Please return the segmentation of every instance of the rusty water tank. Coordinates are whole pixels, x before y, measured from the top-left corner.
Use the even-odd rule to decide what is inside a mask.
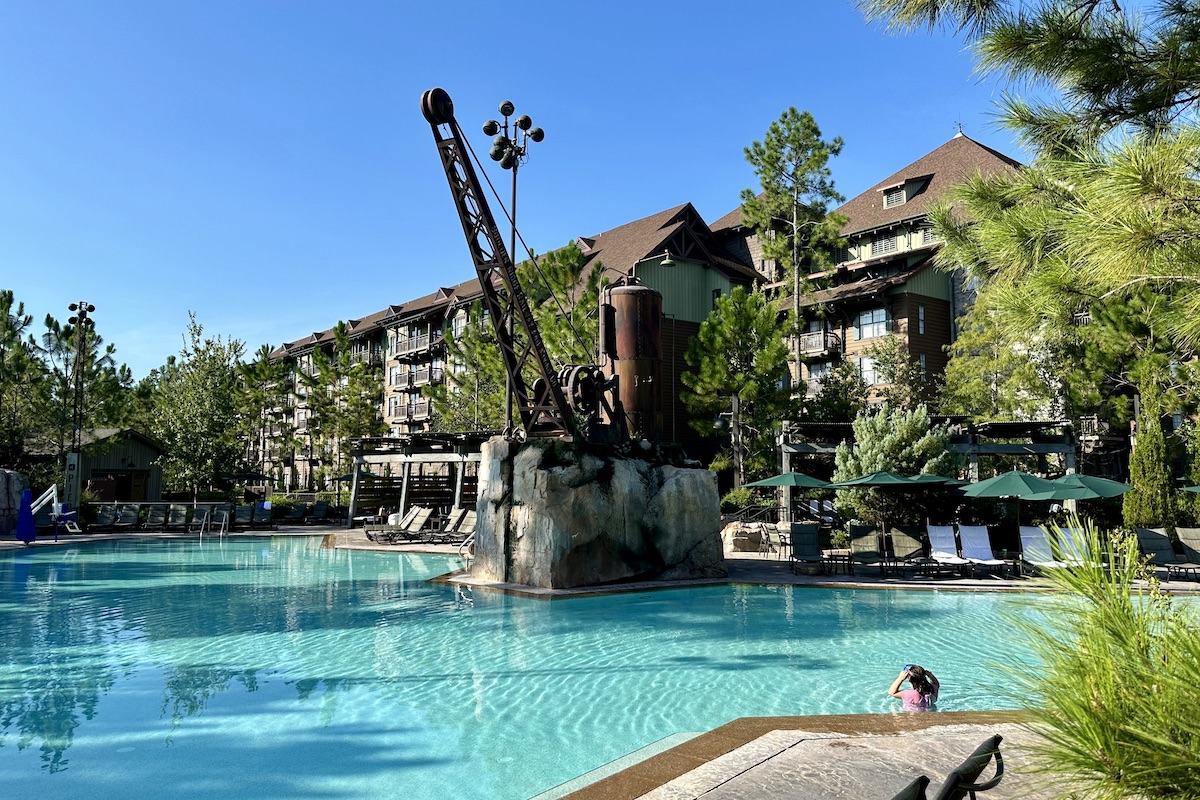
[[[631,437],[656,441],[661,440],[662,420],[662,342],[661,338],[662,296],[658,291],[636,283],[605,288],[602,298],[600,320],[600,366],[608,376],[619,376],[617,413],[623,414]]]

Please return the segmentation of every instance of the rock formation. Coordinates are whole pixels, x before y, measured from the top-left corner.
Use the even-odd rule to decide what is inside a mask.
[[[594,452],[556,440],[536,440],[521,444],[497,438],[483,444],[473,576],[483,580],[545,588],[569,588],[644,580],[676,580],[725,577],[726,573],[720,537],[719,499],[714,475],[706,470],[656,463],[616,454]]]
[[[16,528],[17,515],[19,511],[22,491],[29,486],[25,476],[15,471],[0,469],[0,536],[10,536]]]

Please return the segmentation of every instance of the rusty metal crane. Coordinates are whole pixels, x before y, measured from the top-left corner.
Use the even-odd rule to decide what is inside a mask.
[[[454,114],[452,101],[445,89],[437,88],[424,92],[420,107],[431,128],[481,285],[484,303],[505,365],[524,436],[592,437],[599,428],[601,406],[606,406],[607,416],[623,429],[623,414],[613,413],[605,395],[614,391],[614,381],[605,379],[599,367],[591,365],[571,365],[557,372],[551,363],[526,296],[518,283],[516,270],[485,197]],[[538,376],[531,387],[526,383],[525,366],[532,365]],[[577,413],[587,418],[587,430],[580,429]]]

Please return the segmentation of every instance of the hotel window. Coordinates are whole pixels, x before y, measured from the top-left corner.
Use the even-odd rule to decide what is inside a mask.
[[[882,337],[890,333],[886,308],[876,308],[859,313],[856,322],[859,340]]]
[[[905,201],[905,193],[903,185],[884,190],[884,208],[889,208],[903,204]]]
[[[809,381],[819,381],[831,372],[832,367],[832,363],[828,361],[821,361],[807,364],[806,367]]]
[[[859,359],[859,366],[860,374],[864,382],[868,387],[877,384],[877,379],[876,372],[877,368],[875,360],[869,357],[863,357]]]
[[[941,241],[941,238],[932,226],[926,226],[921,228],[922,244],[929,244]]]
[[[922,382],[927,382],[927,361],[925,353],[919,353],[919,362],[920,378]]]
[[[876,256],[896,252],[897,246],[897,236],[892,232],[880,234],[872,238],[871,250],[872,256]]]
[[[918,333],[922,335],[925,334],[925,307],[922,305],[918,305]]]

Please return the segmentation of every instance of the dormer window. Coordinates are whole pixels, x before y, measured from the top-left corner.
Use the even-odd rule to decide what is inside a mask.
[[[904,186],[902,185],[884,190],[884,208],[890,208],[904,204],[906,200]]]

